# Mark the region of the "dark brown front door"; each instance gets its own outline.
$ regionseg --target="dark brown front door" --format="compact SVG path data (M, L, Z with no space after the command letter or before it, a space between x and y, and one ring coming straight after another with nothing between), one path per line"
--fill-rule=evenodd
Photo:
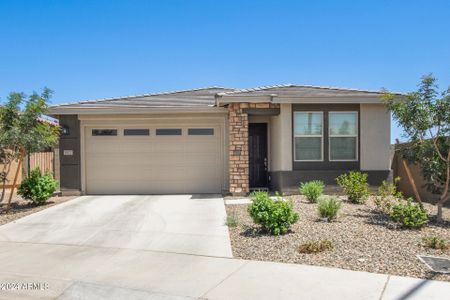
M249 174L250 188L268 188L268 177L267 166L268 162L267 153L267 123L250 123L249 126Z

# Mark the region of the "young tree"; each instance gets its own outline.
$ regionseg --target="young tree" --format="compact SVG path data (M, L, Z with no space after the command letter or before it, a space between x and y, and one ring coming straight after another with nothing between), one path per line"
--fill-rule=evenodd
M423 77L417 91L408 94L403 98L399 99L390 93L386 93L384 99L392 113L394 118L404 130L406 136L410 142L400 149L401 153L405 159L420 166L422 175L427 182L427 189L434 193L440 194L440 198L437 204L437 220L442 222L442 208L445 203L450 197L449 184L450 186L450 88L440 94L435 79L431 74Z
M8 181L9 183L8 174L9 174L12 162L15 160L13 153L7 149L0 146L0 164L2 164L2 170L0 173L0 180L2 185L2 189L0 199L0 203L3 202L6 190L6 185Z
M6 163L2 176L3 190L5 189L6 181L12 161L18 162L7 205L6 212L9 212L12 197L17 184L18 176L21 170L23 160L26 155L31 153L40 151L53 145L57 142L59 134L59 127L42 121L41 117L48 110L48 102L52 94L51 90L45 88L41 94L34 93L28 97L21 93L11 93L8 97L6 102L0 109L0 146L3 152L7 154L3 156L2 162ZM22 104L24 108L21 110Z

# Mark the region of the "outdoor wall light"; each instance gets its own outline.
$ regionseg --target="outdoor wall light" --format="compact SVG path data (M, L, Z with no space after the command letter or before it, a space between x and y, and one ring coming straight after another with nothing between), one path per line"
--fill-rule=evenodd
M64 135L69 135L70 133L69 127L65 125L62 125L61 128L61 134Z

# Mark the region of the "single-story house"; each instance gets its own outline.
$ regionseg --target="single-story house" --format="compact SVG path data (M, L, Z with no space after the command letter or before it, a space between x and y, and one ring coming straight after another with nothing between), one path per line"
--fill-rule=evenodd
M60 178L62 191L78 191L82 194L156 194L179 193L220 193L245 194L251 190L268 188L281 192L296 189L300 182L317 179L329 184L335 184L335 179L339 174L353 170L367 171L370 184L378 184L388 176L390 169L390 114L382 101L382 92L351 89L288 84L248 89L237 89L214 87L105 99L52 106L49 114L59 119L62 130L60 141Z

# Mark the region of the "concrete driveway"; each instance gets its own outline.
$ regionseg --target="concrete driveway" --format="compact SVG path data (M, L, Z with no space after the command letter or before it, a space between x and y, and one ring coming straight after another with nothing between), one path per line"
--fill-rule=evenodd
M226 214L222 197L207 196L177 195L153 195L151 196L84 196L39 212L0 227L0 241L45 244L70 245L115 248L135 249L223 257L232 257L228 228L224 225Z
M223 224L225 215L223 200L219 198L200 198L188 196L90 196L79 198L53 207L0 227L0 299L4 299L113 300L140 300L144 299L161 300L183 300L204 299L217 300L240 299L270 300L275 299L366 299L370 300L417 299L447 299L450 292L449 283L313 266L252 261L228 258L231 252L227 229Z

